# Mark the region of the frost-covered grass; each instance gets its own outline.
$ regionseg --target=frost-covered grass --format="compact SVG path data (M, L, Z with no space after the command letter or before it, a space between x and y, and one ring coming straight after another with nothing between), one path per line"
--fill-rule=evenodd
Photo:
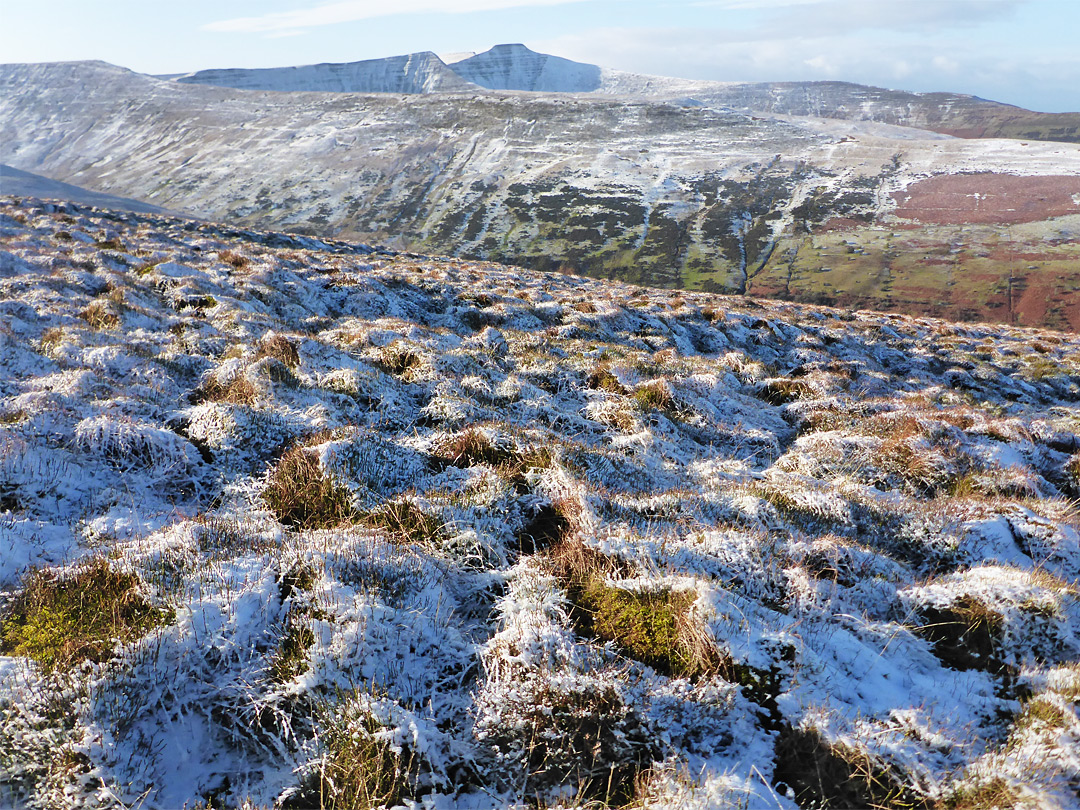
M636 288L467 261L392 255L360 246L9 198L0 207L0 805L24 806L502 806L773 807L860 804L900 807L1075 806L1080 767L1080 517L1080 340L1076 336Z

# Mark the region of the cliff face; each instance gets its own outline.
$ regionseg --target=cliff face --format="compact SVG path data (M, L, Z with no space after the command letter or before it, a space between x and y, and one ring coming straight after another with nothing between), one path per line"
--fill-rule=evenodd
M252 90L368 93L373 92L402 93L424 93L468 90L469 85L450 69L432 52L423 52L403 56L347 63L328 63L313 65L264 69L219 69L205 70L175 78L177 82Z

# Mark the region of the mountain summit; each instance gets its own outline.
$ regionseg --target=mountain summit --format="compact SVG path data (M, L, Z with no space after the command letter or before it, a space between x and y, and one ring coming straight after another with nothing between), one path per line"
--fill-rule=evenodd
M465 80L489 89L552 92L592 92L601 88L601 69L594 65L572 61L565 58L534 52L522 44L503 44L454 64L450 69Z

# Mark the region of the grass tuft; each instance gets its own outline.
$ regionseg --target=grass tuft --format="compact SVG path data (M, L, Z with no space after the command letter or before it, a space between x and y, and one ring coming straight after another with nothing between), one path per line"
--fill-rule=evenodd
M188 397L190 404L198 404L208 401L225 403L250 407L257 402L260 394L258 387L242 374L237 376L225 385L213 377L209 377L197 388L192 391Z
M257 360L266 357L270 357L278 360L290 369L296 369L300 364L300 357L296 344L283 335L274 335L260 342L255 358Z
M112 570L105 559L95 558L69 573L35 571L26 578L23 588L10 603L0 624L0 650L6 654L31 657L49 672L66 669L87 660L100 661L109 659L117 642L128 643L173 620L173 611L153 607L140 592L140 581L136 575Z
M988 780L972 785L962 785L943 798L937 805L940 810L997 810L1001 808L1015 808L1020 802L1020 795L1016 788L1002 777L994 777Z
M282 524L299 529L325 529L356 522L358 515L352 504L352 496L349 490L324 472L317 458L302 447L295 447L285 453L270 474L263 495L264 501Z
M774 785L787 787L793 792L796 803L802 808L836 807L841 808L888 808L892 810L911 810L931 807L929 801L903 784L893 768L855 747L842 743L828 743L815 728L802 729L786 726L778 736L775 745Z
M271 658L267 676L272 683L283 684L307 671L309 667L308 650L315 644L315 636L310 624L310 618L301 610L291 609L287 615L278 644Z
M586 382L588 388L595 390L601 390L613 393L623 394L626 393L626 389L618 379L611 371L609 366L605 363L601 363L594 368L590 373Z
M408 377L410 373L424 364L421 356L400 341L386 346L380 350L376 363L383 371L396 376Z
M1000 649L1003 630L1003 617L984 603L969 595L963 595L953 604L944 608L924 607L921 611L923 624L914 630L932 643L935 655L945 664L958 670L981 669L997 670L1002 666L996 655Z
M83 320L93 329L98 331L116 328L120 323L120 317L104 301L94 301L78 313L78 317Z
M362 518L363 522L373 528L383 529L393 540L404 543L436 543L443 535L443 525L435 518L422 510L420 506L411 500L406 499L391 502L364 514Z
M290 803L286 806L323 808L327 810L372 810L376 808L397 806L414 797L420 774L421 758L406 749L395 749L379 733L385 730L358 699L351 697L324 707L319 714L319 746L322 754L318 770L298 804Z
M548 554L548 563L563 581L572 604L571 618L580 633L615 643L631 657L668 676L696 678L720 672L725 662L705 628L698 625L689 615L694 598L691 594L664 589L652 591L632 591L609 584L607 580L610 575L630 573L627 565L587 547L578 538L565 538L552 547Z
M435 459L452 466L465 467L484 464L492 467L520 491L527 490L527 474L531 469L551 467L553 462L552 452L547 448L519 450L509 443L495 443L480 429L473 427L444 441L436 447Z
M241 269L247 266L250 262L247 256L235 251L227 250L223 250L218 253L219 260L237 269Z
M634 400L642 411L662 411L670 413L677 411L677 406L669 384L663 380L657 380L641 386L634 391Z
M814 399L817 395L817 391L813 385L804 380L788 378L778 378L764 381L757 387L757 396L769 403L777 406L804 399Z

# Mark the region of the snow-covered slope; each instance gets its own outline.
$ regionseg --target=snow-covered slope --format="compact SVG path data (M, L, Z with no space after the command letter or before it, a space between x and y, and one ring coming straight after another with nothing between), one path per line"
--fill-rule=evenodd
M305 66L262 69L209 69L177 77L174 81L251 90L285 91L421 93L469 90L469 85L448 68L433 52L422 52L401 56L346 63L325 63Z
M601 86L601 69L596 66L532 51L521 44L505 44L496 46L487 51L454 63L450 69L466 80L487 89L578 93L598 90Z
M667 291L446 258L380 254L367 247L167 218L0 198L0 807L401 807L470 810L631 806L650 810L829 807L1077 807L1080 668L1080 491L1080 338L1065 334Z

